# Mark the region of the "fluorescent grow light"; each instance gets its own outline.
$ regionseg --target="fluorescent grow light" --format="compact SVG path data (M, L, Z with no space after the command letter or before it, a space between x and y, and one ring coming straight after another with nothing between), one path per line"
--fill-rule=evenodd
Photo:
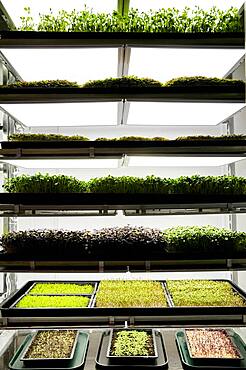
M137 8L142 11L146 11L150 9L159 9L163 8L174 7L182 9L186 6L193 8L196 6L206 9L216 6L222 9L228 9L233 6L240 8L243 4L243 0L205 0L207 1L201 0L191 0L187 1L173 0L150 0L152 1L146 0L130 0L130 7Z
M158 80L164 82L173 78L187 76L224 77L229 70L235 65L244 54L244 50L230 49L186 49L176 48L178 49L158 48L149 49L143 48L132 48L131 53L129 72L130 75L138 75L142 77L150 77ZM144 59L145 63L141 63Z
M152 102L145 103L139 102L131 102L127 124L132 125L199 125L216 125L237 112L244 107L244 104L238 103L180 103L170 102L172 103Z
M144 157L130 156L129 159L128 166L131 167L133 166L138 167L197 167L212 167L221 166L241 160L242 160L242 157L164 157L166 156L160 157Z
M109 77L116 77L117 72L118 52L118 48L90 48L86 49L82 48L65 48L61 49L1 49L2 52L20 75L25 81L50 80L54 80L58 79L78 82L81 84L91 79L103 79Z
M2 2L17 27L21 25L20 17L26 14L24 10L25 7L31 7L31 14L33 15L35 22L38 18L39 14L45 14L49 13L50 9L56 14L61 8L67 11L71 11L75 9L78 11L84 9L84 5L85 6L90 9L93 9L93 12L111 12L117 8L117 0L105 0L101 1L95 0L52 0L54 1L46 0L39 1L37 0L2 0Z
M11 164L15 166L27 168L32 169L54 169L58 168L65 169L90 169L113 168L118 168L118 159L68 159L54 160L50 159L44 160L29 160L23 159L9 160L3 161L1 158L1 161L7 163Z
M117 102L104 102L102 103L70 103L62 104L64 103L50 104L5 104L1 105L4 109L24 124L28 126L77 126L84 125L88 126L93 125L108 125L117 123Z

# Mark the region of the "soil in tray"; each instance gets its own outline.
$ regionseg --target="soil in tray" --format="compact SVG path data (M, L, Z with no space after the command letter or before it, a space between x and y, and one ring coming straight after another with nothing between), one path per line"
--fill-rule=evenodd
M68 369L72 370L73 369L82 369L85 359L85 357L88 345L88 334L84 332L79 332L77 345L76 346L74 355L72 359L67 364L64 360L60 365L50 366L28 366L27 368L21 359L30 343L32 339L32 335L27 335L23 342L17 350L12 358L9 363L9 368L13 370L22 370L26 369L31 370L46 370L51 369L55 370Z
M75 294L73 295L82 294L92 294L94 290L94 286L92 284L62 283L36 283L33 287L28 293L28 294L33 295L54 295L59 294L63 295L68 294L70 295Z
M174 281L170 280L171 281L167 281L167 288L173 302L174 306L184 306L193 307L202 306L237 307L242 307L246 306L246 302L244 298L239 295L233 288L229 282L222 281L202 280L178 280Z
M130 281L118 280L110 280L106 281L101 281L99 285L98 291L96 296L96 300L95 307L108 307L112 308L131 307L167 307L167 302L162 284L157 281L146 281L134 280Z
M15 306L15 308L65 308L88 307L90 300L90 298L85 296L45 296L25 295Z
M121 330L119 331L113 331L111 346L109 354L111 356L120 357L151 356L155 356L155 353L153 341L152 334L149 333L143 330Z
M45 330L37 333L36 337L31 344L23 359L31 360L32 359L67 359L71 358L74 347L77 331L75 330Z

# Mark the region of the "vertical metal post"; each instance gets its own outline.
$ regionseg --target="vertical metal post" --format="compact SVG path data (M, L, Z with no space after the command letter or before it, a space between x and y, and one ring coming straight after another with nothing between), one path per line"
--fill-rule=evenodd
M2 63L2 72L3 76L2 77L3 81L3 85L7 85L9 80L9 72L5 64Z
M124 0L118 0L117 5L117 12L121 14L123 14L123 7L124 5L123 4Z
M24 132L27 128L23 123L10 114L4 109L0 107L1 114L2 118L2 122L1 122L3 130L3 140L7 140L11 134L17 133Z
M118 68L117 73L118 77L127 76L129 72L129 66L131 53L131 49L127 45L123 45L123 47L118 49ZM130 107L130 103L125 100L127 99L123 99L121 103L118 104L118 125L126 124Z
M122 15L127 15L129 10L129 8L130 0L118 0L117 7L117 11Z
M131 48L130 48L126 45L122 45L122 47L118 49L118 62L117 75L118 77L127 76L129 72L129 65L131 52ZM123 102L118 103L118 111L117 124L120 125L125 124L128 115L129 109L129 104L125 99L121 101ZM118 0L118 4L117 11L123 16L128 14L129 8L130 0ZM127 111L127 114L123 113Z
M0 83L2 86L3 82L3 64L0 60Z
M234 231L237 231L237 215L235 214L229 214L229 228ZM229 120L228 118L227 127L227 134L230 135L234 134L235 130L234 129L234 119L232 116ZM236 174L236 167L235 162L228 164L228 175L233 176L237 175ZM231 276L232 281L237 284L238 282L238 271L232 271Z
M0 84L6 85L17 80L22 80L21 76L15 70L7 61L1 52L0 65ZM3 137L8 136L16 131L16 126L21 124L14 119L15 118L6 113L8 112L3 111L2 119L2 123ZM3 293L8 294L16 290L17 286L16 273L4 273L3 280ZM17 217L3 217L3 232L5 233L17 230ZM16 176L17 172L17 168L4 162L3 166L3 170L4 178L10 178Z
M4 273L4 280L3 285L4 293L8 295L10 293L16 290L17 288L17 278L15 273ZM3 220L3 233L11 232L13 231L17 231L17 224L18 220L17 217L4 217ZM18 171L17 167L14 166L6 163L4 163L3 168L4 178L10 178L15 177Z

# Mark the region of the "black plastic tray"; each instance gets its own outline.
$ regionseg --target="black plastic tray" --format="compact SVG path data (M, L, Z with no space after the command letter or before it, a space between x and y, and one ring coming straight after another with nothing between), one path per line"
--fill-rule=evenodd
M17 350L15 354L9 363L9 368L12 370L20 370L24 369L29 370L59 370L66 369L71 370L78 369L82 369L84 365L88 346L89 336L86 332L80 332L79 334L78 341L73 359L68 363L64 363L58 367L39 367L41 366L35 367L27 367L20 359L25 351L27 347L32 339L32 335L30 334L25 338L23 342Z
M55 48L64 47L87 46L116 46L121 47L123 43L132 46L156 46L179 47L199 48L203 47L208 48L214 47L219 48L244 48L244 32L223 32L206 33L202 32L190 33L178 33L174 32L170 33L126 32L63 32L21 31L7 30L1 30L0 46L9 46L49 47Z
M235 293L236 293L242 297L244 300L246 305L246 293L235 284L232 281L224 279L206 279L212 281L227 282L231 285ZM175 305L172 298L171 292L170 292L166 283L165 281L164 285L168 299L168 304L169 302L170 307L179 308L184 307L187 309L194 308L198 308L198 306L175 306ZM203 309L209 308L213 307L211 306L199 306ZM219 308L224 308L227 306L218 306ZM205 279L198 279L201 280L207 280ZM233 308L234 311L236 307L233 307ZM232 307L227 307L231 309L232 309ZM214 307L218 307L217 306L213 306ZM245 305L245 309L246 311L246 307Z
M159 279L160 284L161 282L162 291L163 289L163 294L167 303L167 307L162 307L159 309L163 309L167 308L172 307L171 303L170 302L170 298L168 293L167 290L166 286L165 281L160 281ZM101 308L96 306L97 291L98 291L100 285L100 281L98 284L96 293L95 293L90 307L91 307L97 310L104 310L109 308ZM127 310L135 310L135 308L128 307ZM141 307L141 310L148 310L148 308ZM122 310L122 308L121 308L113 308L111 309ZM152 307L154 308L150 308L150 310L155 310L156 308ZM159 280L155 280L157 281ZM139 309L138 307L137 309Z
M9 311L11 316L19 316L17 317L26 316L39 316L43 317L61 315L65 315L66 316L75 314L80 315L92 305L93 299L96 292L97 286L98 281L57 281L53 280L45 281L34 281L32 280L23 285L18 291L10 295L3 303L1 307L8 317L7 311ZM72 308L21 308L15 307L15 304L26 295L35 283L41 283L44 282L57 282L62 283L66 282L73 283L86 283L95 285L95 288L92 294L78 295L74 294L72 295L79 296L85 296L89 298L89 302L88 307ZM52 296L61 296L59 295L53 294ZM7 310L4 309L7 308Z
M37 321L40 318L47 318L47 323L53 322L51 319L65 321L68 316L76 323L78 319L84 321L93 319L93 321L98 323L105 322L109 322L110 316L117 321L123 321L128 320L130 316L134 317L135 323L141 322L141 325L147 325L151 322L169 322L185 322L186 325L190 323L202 325L206 322L212 325L216 323L239 324L244 323L246 312L246 306L238 307L218 307L214 306L210 307L172 307L142 308L138 307L134 308L103 308L91 306L92 307L78 308L16 308L12 306L20 297L24 295L27 290L35 281L30 281L8 298L1 303L0 308L2 317L7 319L5 322L8 322L8 318L12 323L17 322L19 326L20 323ZM217 281L226 281L230 283L237 293L238 293L246 300L246 293L235 284L228 280L222 279L214 279ZM95 294L90 301L95 302ZM165 281L160 281L164 283Z
M233 365L228 366L223 363L223 365L210 365L212 366L198 365L194 364L194 361L190 358L186 342L185 335L183 331L178 331L176 334L176 342L178 349L179 355L184 369L196 369L211 370L234 369L246 369L246 345L238 334L231 332L234 338L234 340L242 355L243 355L244 359L239 361L236 366L231 366Z
M56 103L69 102L118 102L125 98L130 101L163 102L212 102L245 103L245 87L242 85L239 87L228 85L222 86L209 86L203 87L199 86L193 87L173 87L131 88L127 87L106 89L107 88L90 88L68 87L8 87L0 88L0 103L41 103L52 102Z
M141 204L151 209L156 207L160 208L164 205L169 207L176 206L179 208L183 205L190 208L194 205L200 204L200 207L209 204L209 208L217 207L221 204L225 206L232 203L242 203L246 202L246 194L213 194L209 195L199 194L172 194L150 193L36 193L20 193L0 193L0 205L7 204L11 205L16 204L24 206L27 205L66 205L101 206L107 204L109 207L112 206L116 209L121 209L122 205L126 209L139 208Z
M132 94L140 95L156 95L157 99L159 94L183 94L196 93L202 96L211 93L220 95L229 94L241 99L245 94L245 87L242 82L239 86L229 83L221 85L220 84L214 85L206 84L208 85L189 85L183 86L143 87L122 86L120 87L76 87L70 86L58 87L48 86L50 87L42 86L20 86L14 87L6 85L0 85L0 92L16 96L18 94L54 94L68 94L70 93L79 94L83 97L89 95L114 95L116 96Z
M125 367L121 365L113 363L107 356L107 351L109 343L110 337L110 331L106 331L102 333L101 339L96 360L96 366L98 369L111 368L120 368L139 369L164 369L168 367L168 359L166 353L164 341L162 334L158 331L154 330L155 334L158 356L156 360L151 364L147 363L143 364L136 364L136 361L133 360L131 364L129 361Z
M58 140L26 141L2 141L1 144L2 149L31 149L64 148L85 148L89 149L93 147L95 149L107 149L111 150L116 149L121 149L123 150L140 148L145 149L150 147L154 149L161 148L159 149L172 148L180 148L184 147L186 150L190 148L211 147L211 148L220 146L230 149L239 150L243 153L245 153L246 140L241 139L239 140L232 139L226 140L219 139L189 140L168 140L164 141L158 140L153 141L147 139L143 141L133 140L121 141L95 141L91 140L87 141Z

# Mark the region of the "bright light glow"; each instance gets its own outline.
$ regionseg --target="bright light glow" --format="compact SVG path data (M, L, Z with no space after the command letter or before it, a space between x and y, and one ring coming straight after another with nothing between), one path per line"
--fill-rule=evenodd
M68 103L64 104L60 103L54 104L5 104L1 105L4 109L24 124L28 126L60 126L103 125L117 124L117 103L110 103Z
M111 13L115 9L117 8L117 0L105 0L101 1L95 0L51 0L53 1L47 0L2 0L2 2L17 27L21 25L20 16L26 15L24 9L26 7L31 7L31 13L34 17L35 22L38 19L39 13L44 14L49 13L51 7L54 13L58 13L59 9L63 9L67 11L71 11L75 9L80 10L84 9L85 4L89 9L93 9L94 12L107 12Z
M129 156L128 167L214 167L226 165L244 159L241 157L173 157L165 156L159 157L155 156L151 157L139 156ZM1 159L1 162L12 164L12 165L29 169L95 169L117 168L119 163L117 159L46 159L42 160L30 159L19 159L7 160Z
M27 168L32 169L54 169L58 168L65 169L77 169L84 168L89 169L114 168L118 168L118 160L116 159L67 159L53 160L49 159L41 160L26 160L19 159L13 160L9 160L3 161L1 158L1 161L7 163L11 164L15 166Z
M44 80L49 80L64 79L77 82L81 84L91 79L103 79L107 77L116 77L117 73L118 52L118 48L87 48L89 49L80 48L72 49L65 48L61 49L0 49L20 75L25 81Z
M243 4L243 0L188 0L190 1L184 0L130 0L130 7L137 8L142 11L146 11L150 9L158 9L171 7L175 7L181 9L188 5L191 8L198 6L204 9L207 9L216 6L222 9L227 9L233 6L240 8Z
M244 107L244 104L214 103L177 103L139 102L132 102L130 105L129 115L127 123L130 125L138 124L136 125L216 125L235 113L239 110Z
M129 73L131 75L137 75L143 77L150 77L164 82L173 78L187 76L224 77L227 72L233 67L244 54L244 50L230 49L225 50L215 49L179 49L157 48L153 49L139 48L132 48L131 55Z
M209 167L213 167L220 166L235 162L244 159L241 157L164 157L166 156L160 157L141 157L133 156L129 157L129 161L128 166L131 167L133 166L138 167Z

